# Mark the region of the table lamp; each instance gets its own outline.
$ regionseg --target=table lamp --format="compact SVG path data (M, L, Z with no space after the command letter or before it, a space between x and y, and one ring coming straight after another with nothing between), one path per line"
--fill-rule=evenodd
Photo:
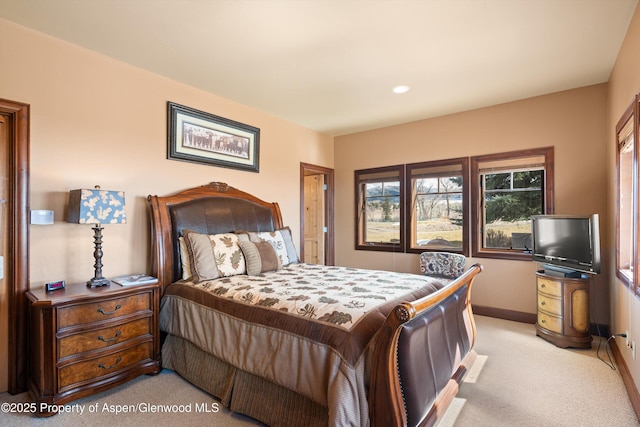
M124 192L103 190L97 185L94 189L80 189L70 191L67 218L67 223L86 224L94 224L94 243L95 247L94 254L95 261L94 268L95 268L94 277L87 282L87 286L92 288L111 284L109 279L104 278L102 274L102 231L103 229L102 224L126 224L125 201L125 197Z

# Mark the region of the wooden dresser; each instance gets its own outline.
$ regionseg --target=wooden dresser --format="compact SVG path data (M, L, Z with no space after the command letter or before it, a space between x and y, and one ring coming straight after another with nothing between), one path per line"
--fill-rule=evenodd
M590 326L589 307L589 284L591 280L586 274L580 278L567 278L548 275L539 270L536 274L537 292L537 320L536 327L537 335L560 347L590 348L592 340L589 330Z
M27 297L30 303L30 371L29 390L41 409L42 404L59 405L119 385L142 374L155 374L161 371L158 315L159 311L159 288L157 284L125 287L112 283L111 285L92 289L83 284L71 285L64 289L50 292L40 289L27 292ZM51 415L56 412L44 410L40 415Z

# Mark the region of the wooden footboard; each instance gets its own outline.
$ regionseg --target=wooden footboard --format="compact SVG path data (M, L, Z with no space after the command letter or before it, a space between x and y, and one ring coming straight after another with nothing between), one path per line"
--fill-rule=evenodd
M476 264L448 286L433 294L419 300L400 304L389 314L378 336L373 355L373 368L369 393L370 414L372 426L402 426L433 425L442 415L457 393L459 385L475 357L474 349L476 331L470 301L471 286L476 275L482 271L482 265Z

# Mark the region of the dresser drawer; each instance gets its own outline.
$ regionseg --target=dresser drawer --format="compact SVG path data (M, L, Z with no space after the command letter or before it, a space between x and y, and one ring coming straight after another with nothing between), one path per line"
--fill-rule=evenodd
M149 341L124 350L85 361L71 364L59 369L58 376L58 392L63 392L65 388L77 385L80 383L96 379L100 377L107 376L144 360L147 359L151 360L153 342Z
M542 292L548 295L561 297L562 293L561 283L557 281L551 280L545 278L537 277L537 286L538 292Z
M562 318L560 317L551 316L541 312L538 312L538 324L542 327L550 331L555 332L562 335Z
M34 289L25 293L29 302L30 345L29 366L30 370L29 389L38 405L63 405L71 401L115 387L144 374L158 374L161 368L158 315L160 299L160 288L157 283L139 285L127 288L114 285L95 288L89 288L84 282L69 285L60 291L48 292L44 289ZM40 415L53 415L56 411L42 410Z
M146 310L151 310L151 301L152 293L146 292L119 298L111 299L95 302L64 307L58 310L58 327L61 328L111 319L124 315Z
M58 358L61 359L72 355L103 348L140 336L152 333L150 324L152 320L151 317L147 317L112 327L98 329L63 337L58 340Z
M562 301L561 299L549 297L543 294L539 293L537 297L538 309L545 311L550 314L554 314L560 316L562 315Z

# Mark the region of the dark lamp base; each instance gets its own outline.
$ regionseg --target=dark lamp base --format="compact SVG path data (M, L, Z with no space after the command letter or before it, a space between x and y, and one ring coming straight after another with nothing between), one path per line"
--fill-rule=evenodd
M110 280L105 278L93 278L87 282L87 287L93 288L98 287L105 286L110 284Z

